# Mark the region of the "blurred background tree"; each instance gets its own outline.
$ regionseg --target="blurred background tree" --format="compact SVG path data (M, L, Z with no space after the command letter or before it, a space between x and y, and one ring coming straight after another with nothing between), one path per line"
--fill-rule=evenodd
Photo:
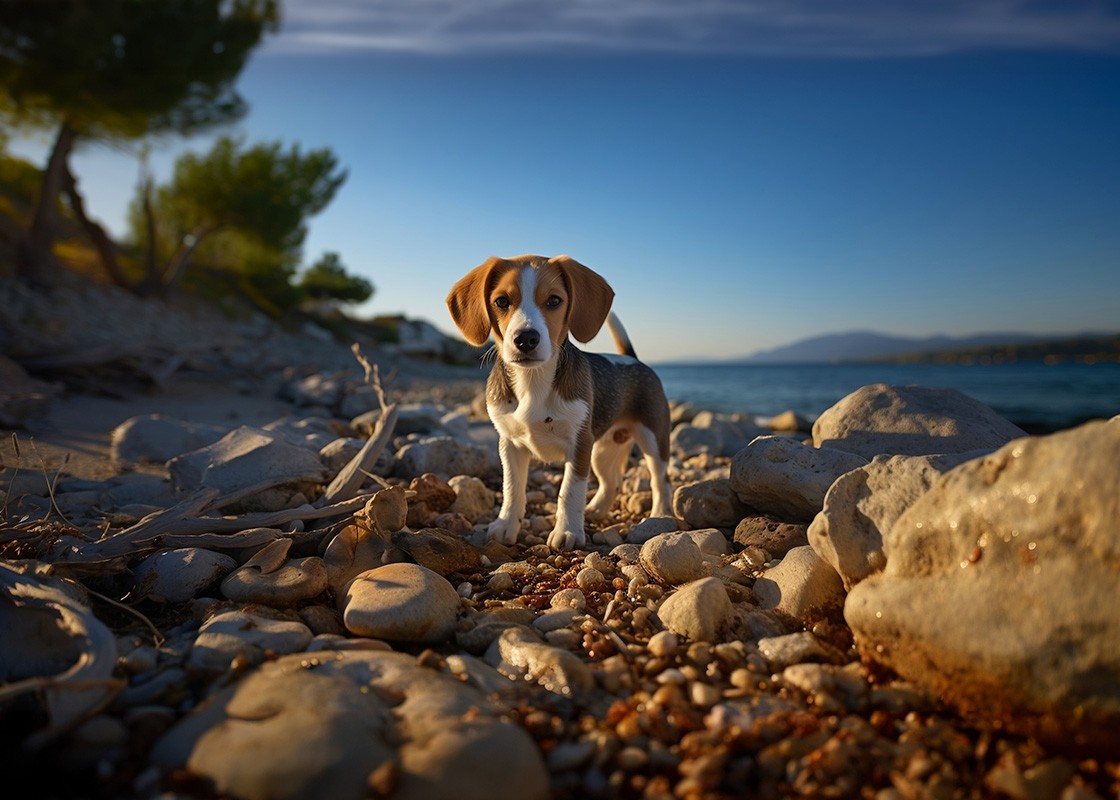
M348 274L337 252L326 252L304 272L299 281L299 286L307 297L314 300L336 301L344 303L362 303L374 295L374 287L371 282L361 277Z
M292 281L301 260L308 219L326 207L347 177L329 147L303 152L297 144L285 149L280 142L247 145L240 139L223 135L206 154L188 153L178 157L170 183L156 188L150 179L143 180L130 211L132 238L143 254L144 271L140 286L145 293L157 293L179 282L190 265L201 267L211 275L219 273L262 309L274 314L296 306L305 295Z
M247 106L233 85L249 54L267 31L275 31L280 21L276 0L0 0L0 118L17 128L53 131L53 142L19 250L19 264L22 274L48 284L57 280L60 267L51 254L63 197L94 245L111 280L128 285L109 237L89 216L68 161L74 148L84 141L115 143L174 134L186 136L234 121L244 115Z

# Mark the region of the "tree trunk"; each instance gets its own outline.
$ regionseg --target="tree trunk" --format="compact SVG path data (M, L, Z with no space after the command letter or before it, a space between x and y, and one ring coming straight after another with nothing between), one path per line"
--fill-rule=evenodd
M96 250L106 272L112 282L119 286L132 290L136 289L121 270L112 241L103 228L86 214L83 199L78 190L76 180L67 166L65 173L64 189L72 209L80 224Z
M53 257L52 248L58 229L58 202L64 186L68 162L77 133L65 119L59 127L46 167L42 175L39 194L33 210L27 234L20 243L19 262L20 274L44 285L58 284L63 266Z
M144 218L147 239L145 252L143 286L150 287L163 286L157 261L158 245L158 232L152 198L153 192L153 182L150 174L147 170L147 162L145 157L145 168L141 188L142 211Z
M176 251L169 261L164 270L162 281L163 287L172 287L177 283L192 256L199 245L204 238L222 229L225 225L220 222L201 225L184 237Z

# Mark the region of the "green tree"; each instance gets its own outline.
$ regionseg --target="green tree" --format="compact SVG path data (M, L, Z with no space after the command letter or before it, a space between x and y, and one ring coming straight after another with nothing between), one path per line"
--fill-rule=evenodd
M60 198L65 197L99 252L112 278L124 282L107 235L87 214L68 160L75 146L82 140L114 143L176 133L184 136L239 119L247 107L233 85L249 54L267 30L275 30L280 18L275 0L0 0L0 115L14 126L54 131L53 143L21 250L22 271L49 281L49 273L57 267L49 253L56 233Z
M145 180L130 213L133 237L145 254L144 262L149 265L144 281L148 291L176 284L191 263L199 263L251 282L282 305L288 305L293 297L291 280L301 259L308 219L327 206L347 176L328 147L303 153L297 144L285 149L279 141L245 146L241 139L223 136L204 154L185 153L176 162L170 184L157 188Z
M325 252L321 258L305 271L300 278L299 287L307 297L319 300L335 300L348 303L362 303L374 295L374 285L367 279L349 274L336 252Z

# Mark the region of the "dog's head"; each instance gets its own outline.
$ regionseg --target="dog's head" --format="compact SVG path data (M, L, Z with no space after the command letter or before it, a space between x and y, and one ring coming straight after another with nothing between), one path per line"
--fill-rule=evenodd
M493 334L503 360L518 367L535 368L549 363L570 333L580 342L588 342L599 332L610 310L614 293L606 281L591 269L564 255L548 258L531 254L507 259L492 257L466 275L453 287L446 300L452 319L467 341L476 346L482 345Z

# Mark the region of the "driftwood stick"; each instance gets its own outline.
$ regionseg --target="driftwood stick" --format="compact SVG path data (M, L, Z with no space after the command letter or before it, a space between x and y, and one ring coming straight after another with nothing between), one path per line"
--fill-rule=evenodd
M274 528L299 520L318 519L352 513L362 508L373 494L367 494L345 501L319 508L308 505L271 512L256 512L233 517L204 517L170 516L171 509L166 510L167 518L153 521L160 523L139 527L157 515L153 514L130 529L132 533L127 536L120 534L81 546L66 557L65 561L78 561L99 560L133 553L138 548L155 539L162 538L164 542L173 537L189 537L204 534L224 534L245 532L252 528ZM174 539L182 547L182 539Z
M392 437L397 417L397 408L395 403L383 408L373 433L361 449L331 482L318 502L326 504L336 503L354 496L359 489L367 474L377 461L381 453Z
M392 438L397 418L397 406L387 402L377 365L369 362L361 352L359 344L355 343L350 347L355 357L363 367L366 381L374 390L379 400L381 414L370 437L359 451L331 482L316 504L330 504L351 498L359 491L363 481L375 464L384 448Z
M156 530L180 520L201 515L221 493L216 488L205 488L197 491L172 507L149 514L130 527L116 533L104 537L99 541L133 541L148 535L149 530Z

